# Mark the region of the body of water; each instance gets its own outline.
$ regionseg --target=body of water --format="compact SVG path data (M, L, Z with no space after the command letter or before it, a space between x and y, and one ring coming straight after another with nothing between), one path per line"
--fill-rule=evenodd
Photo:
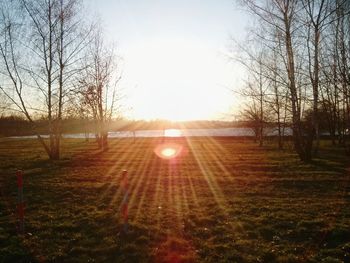
M201 137L206 136L211 137L215 136L228 137L233 137L254 136L253 130L249 128L211 128L209 129L176 129L154 130L145 130L125 131L109 132L108 135L109 138L117 138L150 137ZM265 136L277 136L278 134L277 129L271 128L266 128L264 131ZM65 138L85 138L86 135L83 133L78 133L76 134L63 134L62 136ZM21 138L23 139L36 138L35 134L30 136L14 136L8 138ZM292 131L290 128L286 128L283 135L288 136L292 135ZM88 137L93 138L94 134L90 133ZM41 135L45 138L49 135Z

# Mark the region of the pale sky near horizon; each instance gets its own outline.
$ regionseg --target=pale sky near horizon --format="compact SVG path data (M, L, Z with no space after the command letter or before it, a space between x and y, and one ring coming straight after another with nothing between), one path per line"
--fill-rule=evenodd
M115 42L117 54L122 57L122 80L119 85L125 95L124 108L128 108L124 114L128 117L134 119L159 119L182 120L217 119L227 118L232 111L238 111L239 102L230 89L239 89L242 72L241 67L228 59L227 54L232 43L231 37L237 40L243 40L247 23L246 13L240 10L234 0L180 0L176 1L164 0L87 0L87 7L90 12L96 12L101 19L105 34L109 40Z

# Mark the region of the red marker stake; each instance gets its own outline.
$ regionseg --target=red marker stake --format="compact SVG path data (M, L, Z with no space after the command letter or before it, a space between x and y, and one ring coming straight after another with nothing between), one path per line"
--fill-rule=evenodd
M126 234L128 227L128 193L128 173L125 169L122 173L121 182L121 188L123 196L123 198L121 206L121 216L123 220L124 224L124 231Z
M17 178L18 192L18 197L17 206L19 225L18 224L19 233L22 234L24 233L24 207L23 188L23 171L19 170L16 173Z

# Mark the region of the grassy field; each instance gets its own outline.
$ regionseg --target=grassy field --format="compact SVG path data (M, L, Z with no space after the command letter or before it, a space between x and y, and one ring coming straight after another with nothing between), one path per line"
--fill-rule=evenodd
M324 141L319 158L310 164L302 164L291 151L278 151L273 145L260 148L250 141L222 138L172 139L183 148L181 154L173 160L163 160L153 152L162 139L140 139L135 140L123 139L111 139L109 152L99 153L94 143L76 139L65 140L63 147L64 155L61 161L50 162L35 140L16 140L2 139L0 146L0 262L190 262L343 262L345 253L350 252L350 163L341 148L331 147ZM26 203L25 235L18 235L16 228L16 203L17 193L15 173L16 169L23 169L25 173L24 191ZM120 187L120 176L123 169L127 169L129 174L129 229L124 235L120 207L123 197Z

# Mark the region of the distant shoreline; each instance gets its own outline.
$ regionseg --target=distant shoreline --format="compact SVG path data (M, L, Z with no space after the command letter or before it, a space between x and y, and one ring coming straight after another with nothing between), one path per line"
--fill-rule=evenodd
M139 130L131 131L133 130L121 131L110 131L108 134L108 138L144 138L179 137L254 137L255 135L251 128L240 128L234 127L232 128L209 128L205 129L201 128L187 129L169 129ZM63 133L62 136L64 138L93 138L95 137L94 133ZM276 128L266 128L264 132L265 136L270 137L278 136L278 132ZM38 137L35 135L25 135L23 136L7 136L2 138L23 139L34 139ZM292 131L290 128L286 128L285 131L284 136L292 136ZM50 135L42 134L42 137L46 138Z

